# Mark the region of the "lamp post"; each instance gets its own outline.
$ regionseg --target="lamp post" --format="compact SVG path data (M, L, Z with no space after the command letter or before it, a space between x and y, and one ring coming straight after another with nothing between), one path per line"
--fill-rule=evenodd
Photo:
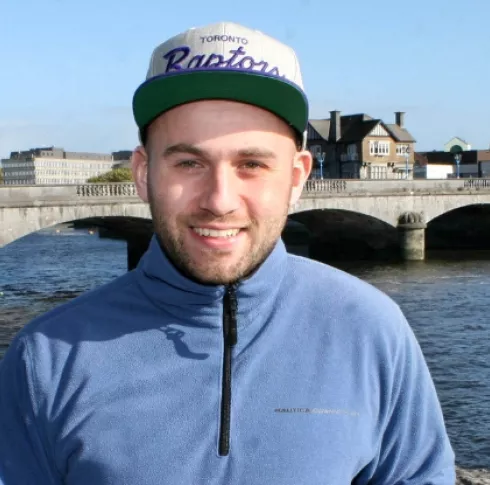
M456 153L454 154L454 158L456 165L456 176L459 180L460 176L460 164L462 157L461 153Z
M325 158L325 152L321 152L323 153L317 153L316 156L317 161L320 165L320 179L324 180L323 179L323 165Z
M409 163L410 149L407 145L405 152L405 179L409 180L408 179L409 173Z

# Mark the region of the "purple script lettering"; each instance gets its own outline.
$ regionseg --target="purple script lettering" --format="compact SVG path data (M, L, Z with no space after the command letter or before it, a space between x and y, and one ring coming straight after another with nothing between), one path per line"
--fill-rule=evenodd
M267 67L268 69L269 65L266 61L255 62L255 67L260 67L258 66L262 65L262 68L259 70L262 72L267 72ZM273 74L279 76L279 73L277 69L278 68L275 68L269 72L269 74ZM271 72L275 69L277 72Z
M203 67L219 67L225 62L223 56L218 54L210 54L208 58L204 64L203 63Z
M231 68L237 67L236 66L232 64L234 63L238 56L240 56L246 54L244 48L240 46L238 49L230 50L229 52L233 54L231 58L226 61L226 63L224 67Z
M253 69L256 64L253 58L249 56L245 56L247 57L242 58L238 64L236 65L241 69Z
M202 65L203 60L205 59L205 55L197 55L193 57L192 57L187 66L189 68L200 68Z
M207 54L198 54L188 59L191 53L189 46L182 46L173 49L162 56L168 61L165 73L187 69L209 68L214 69L224 68L253 71L259 71L271 75L281 77L278 67L270 67L269 63L265 61L256 61L252 56L248 56L244 48L241 46L236 49L228 50L231 55L227 60L223 55L213 53Z
M162 57L168 61L167 67L165 73L167 73L173 70L181 70L182 68L180 64L190 53L190 48L186 46L182 46L171 50ZM176 61L176 56L180 53L182 55Z

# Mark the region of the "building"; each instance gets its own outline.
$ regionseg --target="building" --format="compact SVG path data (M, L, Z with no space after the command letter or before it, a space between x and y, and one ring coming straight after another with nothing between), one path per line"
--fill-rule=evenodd
M374 119L366 114L359 114L343 116L339 111L332 111L330 119L310 120L308 126L307 145L317 163L312 177L318 177L320 168L324 178L394 179L412 178L415 140L404 126L404 112L395 112L395 124L388 124L379 119ZM322 157L325 162L320 164Z
M131 168L131 164L132 152L127 150L123 150L123 151L114 152L113 154L115 162L114 167L115 168Z
M444 151L452 153L459 153L459 152L471 150L471 145L469 144L464 140L458 137L453 137L452 139L447 142L444 146Z
M418 158L417 154L416 154L414 167L413 178L418 179L438 179L436 180L452 178L456 175L456 169L455 165L448 162L439 164L429 163L422 161L422 157Z
M61 185L83 183L90 178L110 171L116 163L120 163L127 152L123 151L110 154L78 152L66 152L62 148L49 147L45 148L35 148L25 151L11 152L10 158L2 160L4 183L8 185Z
M112 154L114 158L115 163L113 168L131 168L131 164L132 152L128 150L121 150L123 151L113 152Z
M439 178L454 178L458 176L458 170L460 178L490 177L490 150L468 150L459 152L441 151L419 152L415 153L415 159L414 174L415 178ZM456 154L460 156L459 161L456 157Z

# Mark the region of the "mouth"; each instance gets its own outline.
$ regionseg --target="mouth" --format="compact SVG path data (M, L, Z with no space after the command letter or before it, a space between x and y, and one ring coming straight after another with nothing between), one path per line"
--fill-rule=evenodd
M236 237L242 229L238 228L222 229L222 230L206 228L192 227L193 231L200 236L204 237L215 238L223 238L223 239Z

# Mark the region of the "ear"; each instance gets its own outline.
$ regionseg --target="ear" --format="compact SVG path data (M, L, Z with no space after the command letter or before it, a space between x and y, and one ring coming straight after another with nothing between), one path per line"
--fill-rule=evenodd
M133 179L135 183L137 192L139 196L144 202L148 202L148 156L144 147L139 145L133 152L132 157L131 164Z
M293 164L292 183L292 187L290 199L290 205L294 205L299 200L305 183L309 176L312 169L312 156L310 152L306 150L296 153Z

